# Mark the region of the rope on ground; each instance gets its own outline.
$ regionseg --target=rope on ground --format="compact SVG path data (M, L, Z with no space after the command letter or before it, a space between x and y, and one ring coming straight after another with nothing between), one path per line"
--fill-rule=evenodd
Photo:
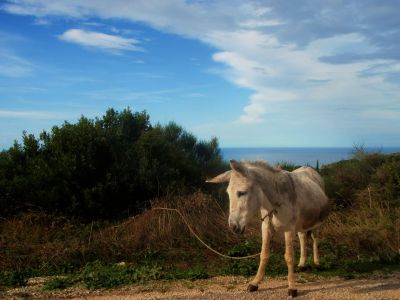
M173 211L179 214L185 224L188 228L191 233L207 248L211 251L220 256L225 258L237 260L253 258L258 256L261 254L259 253L255 254L241 257L235 257L226 255L214 249L203 241L196 233L191 226L182 213L177 209L171 208L155 207L151 209L154 210L169 211Z

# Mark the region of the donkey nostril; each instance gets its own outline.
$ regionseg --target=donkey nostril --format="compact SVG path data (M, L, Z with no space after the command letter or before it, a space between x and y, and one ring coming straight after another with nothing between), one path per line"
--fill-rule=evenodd
M230 224L232 225L230 226L233 232L237 234L242 234L244 232L245 228L245 226L242 227L234 224Z
M237 232L238 228L238 226L236 225L232 225L231 227L234 232Z

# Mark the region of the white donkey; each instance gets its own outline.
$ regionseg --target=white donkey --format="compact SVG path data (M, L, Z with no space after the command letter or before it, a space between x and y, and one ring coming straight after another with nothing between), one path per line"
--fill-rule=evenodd
M258 284L263 280L269 257L269 247L272 234L274 230L284 231L285 241L285 259L288 269L288 276L289 296L296 297L297 293L294 276L294 264L293 239L296 231L300 240L301 254L298 267L304 267L307 255L306 250L307 236L310 232L313 240L313 257L315 265L319 265L317 238L311 231L317 227L327 216L329 211L328 199L324 191L323 179L315 170L309 167L302 167L290 172L275 168L263 162L239 162L230 160L231 170L206 181L214 183L230 182L227 190L230 201L229 226L236 233L243 233L251 218L255 216L261 216L262 228L262 244L259 267L256 277L249 283L248 290L252 292L258 290Z

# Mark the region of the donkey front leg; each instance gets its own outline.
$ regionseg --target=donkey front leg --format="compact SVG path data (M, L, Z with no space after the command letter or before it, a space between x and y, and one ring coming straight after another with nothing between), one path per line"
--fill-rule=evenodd
M297 290L295 285L294 272L294 258L293 243L294 231L286 231L285 234L285 260L287 264L288 270L288 293L290 297L296 297L297 295Z
M248 286L247 290L251 292L259 290L258 289L258 284L264 279L266 267L269 259L270 251L270 242L272 235L272 228L270 222L263 221L262 224L262 244L260 258L260 262L259 266L258 271L255 277L250 283Z

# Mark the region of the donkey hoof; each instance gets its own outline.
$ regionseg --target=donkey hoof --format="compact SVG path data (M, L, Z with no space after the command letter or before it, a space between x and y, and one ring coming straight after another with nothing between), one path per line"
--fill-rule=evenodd
M298 272L304 272L306 269L306 267L304 266L298 266L297 268Z
M247 291L252 292L254 292L258 290L258 286L256 285L249 284L247 288Z
M315 269L318 270L322 270L322 268L320 264L314 264Z
M297 289L288 289L288 294L289 298L292 298L297 297Z

